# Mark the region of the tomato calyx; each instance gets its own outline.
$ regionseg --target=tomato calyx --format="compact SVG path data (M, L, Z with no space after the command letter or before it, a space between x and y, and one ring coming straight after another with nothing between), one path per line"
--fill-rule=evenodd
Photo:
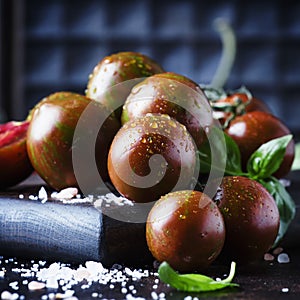
M26 137L28 127L30 122L28 121L11 121L9 122L4 124L0 124L0 148L4 147L22 139Z
M207 87L203 87L204 92L208 98L211 106L213 110L213 117L218 120L221 124L223 129L227 128L232 120L237 116L245 114L247 112L247 108L253 99L251 92L247 88L243 86L238 89L234 90L226 91L222 89L216 89L211 87Z

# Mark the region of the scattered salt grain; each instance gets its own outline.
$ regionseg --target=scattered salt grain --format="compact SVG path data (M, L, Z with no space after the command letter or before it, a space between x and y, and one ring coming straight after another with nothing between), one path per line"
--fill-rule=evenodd
M29 195L28 198L31 200L38 200L38 197L33 195Z
M289 258L288 254L284 253L280 253L277 258L277 261L280 263L288 263L290 262L290 258Z
M282 288L282 290L280 290L284 293L285 293L289 292L289 288Z
M50 277L52 278L48 278L46 281L46 287L50 289L58 289L59 285L58 282L55 277Z
M282 253L283 249L282 247L278 247L274 249L272 253L275 255L280 255L278 254Z
M69 199L71 199L75 197L78 193L78 189L75 187L69 187L62 190L58 192L53 192L51 195L52 198L60 200Z
M0 271L0 278L4 278L5 274L5 271L1 270L3 271Z
M10 282L9 285L13 290L18 290L19 288L18 286L18 282L16 281L12 282Z
M38 193L38 199L41 200L42 203L45 203L48 199L48 195L44 187L41 187Z
M1 299L4 300L17 300L19 297L20 296L16 293L11 293L8 291L3 291L1 294Z
M65 291L65 293L56 293L55 298L58 299L68 299L73 296L75 292L72 290L69 290Z
M19 194L19 199L24 199L24 195L23 194Z
M111 193L107 193L106 195L102 195L97 198L94 203L94 206L99 208L104 205L108 207L110 206L110 204L121 206L128 205L133 206L133 202L124 197L120 196L116 196L115 194Z
M276 258L271 254L269 253L265 253L264 256L264 260L267 261L272 261Z
M79 282L84 280L85 279L89 279L87 278L91 275L90 273L87 269L83 267L79 267L75 272L73 276L75 277L73 278Z
M153 291L152 293L151 291L151 295L152 299L157 300L158 298L158 297L157 293Z
M36 281L32 281L28 283L28 289L32 291L36 290L40 290L45 288L46 287L45 283Z

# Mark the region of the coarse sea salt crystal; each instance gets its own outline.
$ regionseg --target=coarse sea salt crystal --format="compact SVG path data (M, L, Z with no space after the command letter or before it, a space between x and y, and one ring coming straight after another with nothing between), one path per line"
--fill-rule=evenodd
M265 253L264 256L264 260L267 261L272 261L276 258L271 254L269 253Z
M51 277L47 279L46 282L46 287L49 288L54 289L58 289L59 287L58 281L55 277Z
M157 300L158 298L158 297L157 293L153 291L152 293L151 291L151 295L152 299Z
M289 288L282 288L282 290L280 290L284 293L285 293L289 292Z
M13 281L15 282L10 282L9 285L12 289L17 290L19 289L18 285L18 281Z
M60 200L63 199L71 199L77 195L78 193L78 189L75 187L69 187L62 190L58 192L53 192L51 195L52 198Z
M278 255L283 252L283 248L282 247L278 247L276 248L271 252L275 255Z
M5 274L5 271L1 270L3 271L0 271L0 278L4 278Z
M12 293L8 291L3 291L1 294L1 299L4 300L17 300L19 297L20 296L16 293Z
M290 262L290 258L289 258L288 254L284 253L280 253L277 258L277 261L280 263L288 263Z
M68 299L73 296L75 292L72 290L67 290L63 293L56 293L55 298L58 299Z
M32 291L36 290L40 290L45 288L46 287L45 283L36 281L32 281L28 283L28 289Z
M43 203L47 201L48 197L48 195L44 187L41 187L38 193L38 199L42 201L40 202L44 202Z

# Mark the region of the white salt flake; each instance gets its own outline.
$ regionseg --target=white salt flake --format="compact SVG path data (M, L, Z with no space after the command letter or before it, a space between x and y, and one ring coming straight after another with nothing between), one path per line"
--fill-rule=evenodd
M32 291L36 290L40 290L45 288L46 287L45 283L37 281L32 281L28 283L28 289Z
M82 267L80 267L75 271L73 276L75 277L73 278L79 282L84 280L85 279L89 279L87 278L91 275L87 268L80 266Z
M85 264L87 270L90 274L95 276L96 275L100 274L103 270L104 269L102 264L99 262L91 261L87 261Z
M158 298L158 297L157 293L153 291L152 293L151 291L151 295L152 299L157 300Z
M281 289L283 290L280 290L284 293L285 293L289 292L289 288L285 288L287 287Z
M278 255L283 252L283 248L282 247L278 247L276 248L271 252L275 255Z
M78 193L78 189L75 187L69 187L67 188L60 190L62 191L52 193L51 196L52 198L60 200L65 199L71 199L75 197Z
M269 253L265 253L264 256L264 260L267 261L272 261L276 258L271 254Z
M24 195L23 194L19 194L19 199L24 199Z
M16 281L9 283L9 285L12 289L17 290L19 289L18 284L18 282Z
M3 271L0 271L0 278L4 278L5 274L5 271L1 270Z
M290 261L290 259L287 253L280 253L277 258L277 261L280 263L289 263Z
M20 296L16 293L11 293L8 291L3 291L1 294L1 299L4 300L17 300L19 297Z
M52 289L58 289L59 286L58 281L55 277L51 277L47 279L46 282L46 287Z
M44 202L43 203L47 201L48 199L48 195L44 187L41 187L38 193L38 199L42 201L40 202Z
M73 296L75 292L72 290L69 290L65 291L65 293L56 293L55 298L58 299L68 299Z

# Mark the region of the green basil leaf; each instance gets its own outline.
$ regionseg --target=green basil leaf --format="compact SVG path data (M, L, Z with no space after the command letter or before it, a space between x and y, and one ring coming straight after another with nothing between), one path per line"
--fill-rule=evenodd
M300 170L300 143L297 143L295 146L295 157L293 163L292 168L291 168L293 171Z
M174 288L181 291L190 292L201 292L214 291L228 287L236 287L239 285L231 282L234 276L236 264L232 262L229 276L223 280L219 281L216 281L212 278L199 274L178 274L167 262L163 262L159 267L158 271L159 277L164 283L168 284Z
M209 173L213 169L219 169L223 168L224 172L229 175L237 175L242 173L241 166L241 156L240 151L237 145L234 140L219 128L213 127L211 131L207 141L200 147L199 152L200 168L200 172L205 173ZM212 155L217 156L213 158Z
M262 184L269 192L273 197L277 205L279 211L280 217L280 225L278 234L275 242L274 247L281 241L288 229L290 224L294 218L296 213L296 208L295 203L292 198L288 192L278 179L272 177L264 182L264 180L260 181Z
M287 135L282 137L273 139L265 143L258 148L251 156L248 161L247 166L247 170L251 177L255 179L261 179L266 178L272 175L276 171L277 171L284 157L287 145L292 140L292 135Z

